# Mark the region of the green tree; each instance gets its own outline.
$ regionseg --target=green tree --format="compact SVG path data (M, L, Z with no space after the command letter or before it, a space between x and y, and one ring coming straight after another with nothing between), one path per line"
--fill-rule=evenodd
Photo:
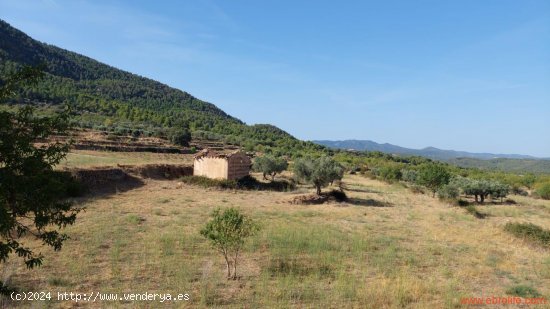
M459 196L460 192L460 188L452 182L447 184L440 187L437 191L438 196L440 199L449 200L456 200Z
M189 146L189 142L191 141L191 133L188 127L184 126L179 126L171 130L169 134L169 138L172 143L181 146L185 146L183 147Z
M64 158L68 150L68 144L57 142L34 144L38 140L45 141L49 135L64 135L69 128L68 113L64 112L52 117L39 118L35 116L31 107L27 106L14 113L4 111L0 112L0 262L6 262L10 255L14 253L23 259L28 268L40 266L43 260L42 254L36 254L22 243L23 236L31 235L56 250L60 250L68 235L60 233L58 229L74 223L78 209L73 208L72 204L66 201L68 187L67 179L52 169ZM25 68L7 77L0 84L0 102L11 96L19 86L33 84L40 78L41 72L35 68ZM8 289L0 281L0 290L5 293Z
M531 173L530 173L523 176L520 181L522 185L528 188L528 189L532 189L537 180L537 176Z
M217 208L211 215L212 218L199 233L209 240L213 247L220 251L224 257L227 269L227 278L237 279L237 266L239 258L239 254L247 238L256 234L259 229L259 225L251 219L244 215L234 208L229 208L223 211Z
M451 175L445 167L439 164L431 163L422 166L419 171L417 177L417 183L426 187L432 191L434 198L435 194L439 188L445 185L450 182Z
M387 182L393 183L394 182L401 180L402 176L401 166L392 164L386 164L378 169L377 171L377 175Z
M275 175L287 169L288 165L287 161L282 158L276 158L272 156L267 155L265 156L254 158L254 162L252 167L254 171L263 173L263 179L267 179L267 175L271 176L273 181L275 179Z
M506 197L509 191L509 186L501 183L497 181L482 179L472 179L464 178L462 182L462 189L466 195L473 195L476 202L483 203L490 194L492 198L502 198Z
M330 157L324 156L314 160L310 159L297 159L294 165L294 176L300 181L313 184L315 186L317 195L321 195L321 189L336 180L341 180L343 177L344 170L343 166Z

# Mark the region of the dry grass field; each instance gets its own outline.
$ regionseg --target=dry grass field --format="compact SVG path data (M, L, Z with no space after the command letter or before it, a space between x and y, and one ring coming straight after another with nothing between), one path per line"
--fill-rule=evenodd
M485 219L477 219L462 208L452 206L426 195L414 194L399 184L391 185L357 175L345 175L350 202L310 206L293 205L287 202L297 194L314 191L304 186L293 192L229 191L177 185L177 181L146 180L144 185L136 189L112 195L85 198L78 201L87 209L78 216L77 224L66 229L71 238L59 253L42 247L40 251L47 257L42 268L27 270L19 259L13 258L0 267L1 278L25 291L128 293L189 293L189 302L169 303L132 301L102 302L8 302L7 306L23 307L80 308L238 307L255 308L458 308L462 297L508 296L509 289L523 285L529 286L550 300L550 252L507 234L502 228L506 222L530 222L550 228L550 202L511 195L518 204L478 206L478 210L488 215ZM200 236L199 231L215 207L237 207L261 223L262 231L248 242L239 271L240 280L226 280L223 258ZM99 163L136 163L156 159L141 153L138 158L111 153L103 156L86 152L71 154L71 164L88 166ZM163 155L171 163L171 156ZM27 240L35 246L40 244Z
M101 166L113 166L119 164L135 165L140 164L193 164L193 155L187 155L164 153L138 152L111 152L87 150L73 150L67 155L67 159L57 166L60 168L65 168L80 167L85 168Z

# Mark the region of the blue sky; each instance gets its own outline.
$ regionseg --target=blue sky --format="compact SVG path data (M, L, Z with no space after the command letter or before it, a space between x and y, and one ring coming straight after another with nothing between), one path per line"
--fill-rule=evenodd
M271 123L302 139L368 139L414 148L433 147L481 152L518 153L550 157L550 1L513 0L407 1L221 1L205 0L183 1L124 1L0 0L0 17L38 40L81 53L116 67L158 80L212 103L249 124Z

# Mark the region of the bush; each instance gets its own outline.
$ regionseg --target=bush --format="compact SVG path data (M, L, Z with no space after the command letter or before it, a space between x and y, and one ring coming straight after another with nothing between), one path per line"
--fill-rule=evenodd
M385 181L388 182L392 183L401 180L402 175L400 166L388 165L387 165L382 167L377 170L377 175Z
M541 295L536 289L531 286L525 285L517 285L510 288L506 291L507 294L521 297L526 298L536 298L541 296Z
M456 200L459 196L460 191L458 186L455 185L450 183L441 187L437 192L439 198L442 199L452 200Z
M251 219L244 215L234 208L230 208L225 210L217 209L211 215L212 219L201 229L200 234L209 240L214 248L221 252L226 262L227 274L228 278L237 279L237 266L239 259L239 254L247 238L256 234L260 229L258 224Z
M528 192L517 186L512 186L511 189L510 188L512 194L524 196L528 196Z
M180 179L184 183L194 185L196 185L207 188L231 189L238 190L258 190L281 191L291 191L295 189L295 185L294 184L284 180L278 181L274 181L267 183L261 182L251 176L247 176L237 180L217 179L213 179L202 176L185 176Z
M410 170L405 169L401 170L401 172L402 176L401 177L402 180L411 183L416 183L418 175L418 172L414 170Z
M179 128L172 130L169 134L169 138L172 143L179 146L188 146L190 141L191 141L191 134L189 130L187 128L183 127L184 128Z
M510 222L505 225L504 230L512 234L517 237L525 239L546 247L550 247L550 230L543 229L541 227L531 223L512 223Z
M545 182L547 183L543 183L537 186L536 189L535 193L540 197L547 200L550 199L550 182Z
M446 167L440 164L430 163L422 166L418 174L417 183L426 187L432 191L434 197L438 189L445 185L449 183L451 176Z
M207 188L212 187L223 189L236 189L237 185L236 181L232 180L222 179L212 179L207 177L201 176L185 176L180 179L183 183L194 185L196 185Z

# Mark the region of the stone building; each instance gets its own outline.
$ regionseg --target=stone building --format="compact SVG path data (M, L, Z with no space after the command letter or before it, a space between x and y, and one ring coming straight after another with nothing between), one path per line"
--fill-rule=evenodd
M194 157L194 169L193 174L196 176L203 176L215 179L239 179L248 175L251 167L251 159L243 152L238 150L227 154L215 152L205 148Z

